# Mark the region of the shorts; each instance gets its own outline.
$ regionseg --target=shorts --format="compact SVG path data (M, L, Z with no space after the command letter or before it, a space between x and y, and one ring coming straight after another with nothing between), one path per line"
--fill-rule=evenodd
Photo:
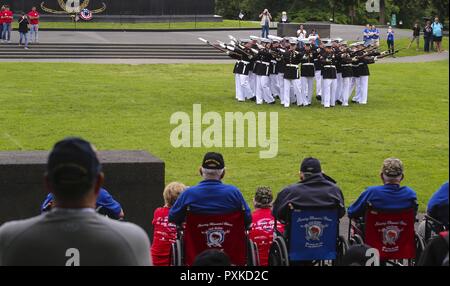
M439 36L433 36L433 41L436 42L441 42L442 40L442 36L437 37Z

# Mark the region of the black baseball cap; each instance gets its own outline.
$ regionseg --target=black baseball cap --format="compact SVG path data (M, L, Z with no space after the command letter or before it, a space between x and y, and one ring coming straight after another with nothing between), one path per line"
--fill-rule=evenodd
M302 163L300 169L301 172L306 173L311 173L313 174L322 172L321 165L319 160L315 158L309 157L310 158L305 158Z
M56 185L68 185L91 184L99 173L101 172L101 165L91 144L87 141L83 139L74 137L70 137L58 142L54 146L48 158L47 168L47 172L50 182Z
M224 169L225 167L224 159L223 158L222 154L213 152L209 152L207 153L206 153L203 160L202 167L206 169Z

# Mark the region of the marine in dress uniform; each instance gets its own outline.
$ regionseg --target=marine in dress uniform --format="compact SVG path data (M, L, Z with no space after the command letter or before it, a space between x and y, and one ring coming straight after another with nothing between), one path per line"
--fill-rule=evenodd
M314 88L313 83L315 75L314 52L311 48L311 43L307 40L303 40L303 48L301 60L301 88L302 86L303 99L306 99L307 104L305 106L311 105L312 101L313 91Z
M352 59L349 53L343 53L340 57L341 66L342 72L342 106L347 107L348 105L352 90L351 89L352 82L353 76L353 72Z
M322 101L322 65L320 60L319 62L319 58L323 52L323 49L318 46L317 47L315 44L311 46L315 51L313 55L313 59L315 68L315 72L316 92L316 99Z
M255 72L256 74L256 104L262 104L265 102L270 104L274 104L275 100L272 95L272 92L270 88L270 77L269 79L270 71L270 63L273 58L269 50L270 49L271 41L270 39L264 39L266 38L260 40L264 46L264 48L260 50L256 58Z
M280 97L281 95L281 88L279 82L279 77L278 77L280 61L278 57L273 56L273 55L278 53L278 49L280 46L280 41L277 39L273 38L272 40L272 44L270 49L272 50L272 59L270 65L270 73L269 77L270 79L270 86L272 93L273 97Z
M325 108L327 108L335 106L336 99L335 99L337 84L337 79L336 60L335 55L333 52L331 43L327 43L325 46L325 51L323 55L319 59L322 63L323 67L322 71L323 83L323 104Z
M251 88L249 76L251 65L251 61L253 57L250 52L247 46L250 40L246 39L241 39L239 43L246 45L244 52L237 50L237 53L241 56L236 63L234 70L236 81L236 96L237 100L241 102L252 99L255 95L253 90Z
M283 99L284 107L289 108L291 100L290 99L291 86L293 87L295 95L297 99L297 105L299 106L308 105L308 102L303 98L303 94L301 88L300 72L299 65L301 61L301 53L296 50L297 44L297 38L290 38L290 49L284 53L283 57L285 65L284 82L284 86Z

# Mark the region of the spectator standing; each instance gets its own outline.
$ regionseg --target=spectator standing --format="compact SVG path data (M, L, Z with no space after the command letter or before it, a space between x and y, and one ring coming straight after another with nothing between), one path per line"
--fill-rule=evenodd
M50 193L54 194L57 207L51 211L30 219L5 223L0 229L0 266L151 266L150 250L150 243L144 230L134 224L116 221L100 215L95 212L96 200L104 180L104 175L94 147L88 142L79 138L66 138L55 145L49 156L45 178L46 187Z
M3 4L0 9L0 39L2 43L3 41L3 23L4 21L2 16L4 9L5 11L5 7Z
M425 26L423 30L424 38L424 51L426 52L430 52L430 46L433 40L433 30L431 26L431 21L427 21Z
M262 28L262 38L268 38L270 28L270 24L272 19L272 17L268 9L264 9L264 10L259 16L259 17L261 20L260 24Z
M176 182L172 182L165 187L163 194L165 205L155 210L152 224L154 228L154 231L151 249L151 254L153 262L155 266L170 266L170 254L171 244L175 242L177 237L177 230L175 225L168 222L168 217L169 211L179 196L186 188L184 184Z
M409 49L414 41L416 41L416 51L419 51L420 39L420 27L418 23L416 22L414 25L413 29L412 27L413 33L413 35L411 40L408 46L408 50Z
M437 17L436 16L434 23L431 25L433 33L433 41L436 45L436 48L438 53L442 52L441 44L442 40L442 35L443 25L439 22L439 18Z
M388 50L390 53L394 53L394 49L395 33L391 26L389 26L387 33L387 42ZM394 54L391 56L395 58L395 54Z
M363 31L363 36L364 46L369 46L371 42L371 25L369 24L368 23Z
M304 40L308 38L307 31L305 30L303 25L300 25L298 30L297 31L297 36L300 47L303 48L304 46Z
M24 45L24 49L28 49L28 39L29 25L28 16L23 13L22 13L21 17L18 21L19 25L19 29L18 29L20 34L19 47L23 44Z
M288 23L290 22L288 18L287 13L286 11L283 11L280 19L279 23L283 24L284 23Z
M9 43L11 42L10 37L11 37L11 33L13 17L13 13L10 9L9 6L6 5L4 10L3 11L0 16L2 19L3 25L2 34L2 38L4 42L8 42Z
M28 14L28 15L30 22L30 42L37 43L38 43L39 38L38 36L39 26L39 22L40 16L36 9L36 7L32 7L31 11Z
M374 25L372 25L371 34L371 40L372 44L373 44L377 47L381 46L380 45L380 32L376 26Z

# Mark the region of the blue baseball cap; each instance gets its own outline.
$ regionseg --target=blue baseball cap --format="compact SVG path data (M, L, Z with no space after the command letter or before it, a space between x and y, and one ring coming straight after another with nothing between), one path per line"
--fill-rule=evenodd
M69 137L57 142L54 146L48 158L47 168L47 172L50 182L57 185L91 184L99 173L101 172L101 165L98 159L97 155L92 146L89 142L83 139L74 137Z

